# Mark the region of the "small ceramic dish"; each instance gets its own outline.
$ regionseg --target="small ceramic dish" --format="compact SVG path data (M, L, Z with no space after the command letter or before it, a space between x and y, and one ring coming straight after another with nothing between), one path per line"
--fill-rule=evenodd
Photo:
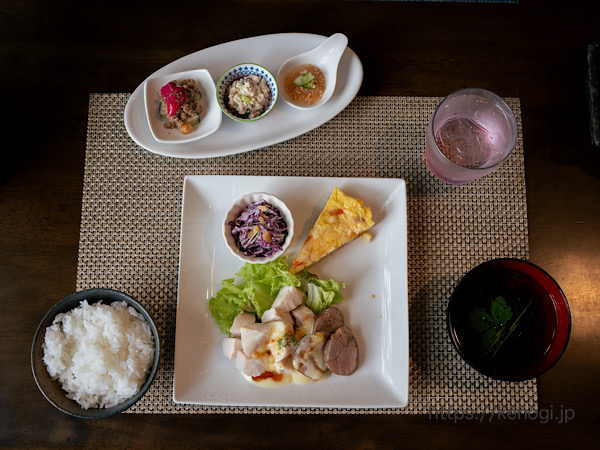
M264 192L257 192L245 195L236 201L224 218L222 235L228 248L238 258L244 262L257 263L266 263L274 260L283 255L289 246L293 238L294 232L294 222L293 217L288 207L282 200L275 196ZM283 220L287 226L287 234L284 241L280 246L280 250L275 253L268 256L258 256L246 255L238 246L237 240L232 233L233 223L250 204L261 201L262 199L279 211Z
M148 390L155 378L158 369L160 357L160 340L158 331L151 317L140 303L125 293L109 289L90 289L77 292L62 299L47 312L39 324L34 337L31 350L31 365L34 378L39 389L46 399L59 410L74 417L94 419L108 417L125 411L138 401ZM133 307L144 319L149 326L154 342L154 360L148 371L146 379L137 393L120 404L109 408L91 408L85 409L73 400L67 398L67 394L62 388L59 382L51 377L44 362L44 349L41 345L45 342L46 329L53 324L55 317L59 314L68 312L78 307L83 300L87 300L90 305L102 300L103 304L110 304L114 302L126 302L128 306Z
M257 64L249 63L242 63L234 66L227 70L220 78L217 83L216 90L216 96L218 104L225 115L238 122L253 122L263 118L271 112L275 105L279 96L279 92L277 82L274 76L264 67ZM251 118L245 118L236 114L228 107L227 102L228 88L235 80L254 75L264 78L271 93L271 95L269 103L259 116ZM248 102L253 102L247 95Z
M278 85L282 88L281 96L286 103L295 108L304 110L308 110L320 107L330 99L335 89L339 62L348 45L348 38L344 35L340 33L336 33L328 38L317 47L307 52L291 57L282 64L278 72L277 79ZM288 74L298 68L309 64L318 68L323 74L325 81L325 90L319 100L311 104L304 104L292 99L286 90L286 86L285 81Z
M558 284L542 269L526 261L509 258L499 258L480 264L465 275L455 289L448 304L447 321L450 338L459 355L474 369L494 379L510 381L520 381L535 378L548 370L561 358L568 344L571 326L569 307L565 296Z
M198 69L148 79L144 84L144 96L147 119L152 135L156 141L169 144L186 143L206 137L219 129L222 121L222 114L215 98L215 84L208 70ZM166 119L160 118L161 88L171 81L181 81L186 79L194 79L202 97L201 101L202 111L200 115L200 123L188 134L181 134L177 128L169 129L165 128Z

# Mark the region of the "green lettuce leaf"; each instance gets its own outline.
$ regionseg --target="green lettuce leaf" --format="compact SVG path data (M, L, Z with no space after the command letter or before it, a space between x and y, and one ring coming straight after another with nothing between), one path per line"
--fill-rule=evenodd
M244 311L250 312L251 308L250 302L248 302L243 290L234 284L234 278L230 278L222 281L222 288L217 292L215 296L209 300L209 310L219 329L224 333L228 334L234 319L240 313Z
M280 257L274 261L263 264L257 264L245 263L236 275L241 279L236 283L235 278L229 278L222 281L222 287L209 301L209 310L218 327L223 333L230 335L229 331L236 316L243 312L255 313L259 320L265 311L271 307L279 292L283 286L295 286L302 290L305 296L305 304L316 314L335 303L341 302L345 298L341 295L341 291L345 286L343 282L339 283L332 280L327 281L318 279L304 270L297 274L291 274L286 261L287 257Z
M301 283L301 288L305 294L305 305L317 314L333 304L341 302L345 299L341 294L341 290L345 287L345 283L341 282L337 282L331 279L327 281L318 279L316 277L305 270L298 273L298 277Z

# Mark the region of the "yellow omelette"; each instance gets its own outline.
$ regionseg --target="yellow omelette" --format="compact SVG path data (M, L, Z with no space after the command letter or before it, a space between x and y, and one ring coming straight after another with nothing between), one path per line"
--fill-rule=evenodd
M359 236L374 226L371 208L365 206L363 201L346 195L336 187L329 198L293 263L290 272L295 273L301 271Z

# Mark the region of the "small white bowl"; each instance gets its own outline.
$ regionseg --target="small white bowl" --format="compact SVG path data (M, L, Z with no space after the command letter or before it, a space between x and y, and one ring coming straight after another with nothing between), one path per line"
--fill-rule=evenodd
M257 264L267 263L276 259L284 254L292 241L294 233L294 222L292 214L286 204L280 199L274 195L262 192L257 192L245 195L235 202L224 218L222 234L226 244L232 253L242 261ZM264 200L272 206L278 209L287 225L288 233L280 251L272 255L264 257L254 257L249 255L245 255L238 248L234 237L232 234L232 227L231 222L235 221L238 217L246 208L249 204Z
M184 143L204 138L220 128L222 120L222 114L215 98L215 84L208 70L204 69L198 69L166 75L149 79L144 83L144 93L147 118L152 135L156 141L163 143ZM172 81L181 81L185 79L194 79L202 95L202 111L200 124L189 134L182 134L176 129L168 129L164 127L166 121L159 116L161 97L160 90L163 86Z
M217 83L216 90L216 96L218 104L225 115L238 122L253 122L263 118L273 109L277 101L279 95L279 91L276 79L265 67L252 63L242 63L234 66L227 70L220 78ZM258 117L250 119L241 118L232 113L228 108L226 104L226 95L228 86L236 80L251 75L256 75L265 79L271 91L271 100L266 110Z

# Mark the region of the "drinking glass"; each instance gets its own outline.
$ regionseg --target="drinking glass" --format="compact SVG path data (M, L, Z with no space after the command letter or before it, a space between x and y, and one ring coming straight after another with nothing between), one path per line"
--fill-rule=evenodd
M427 129L425 155L429 170L439 179L449 184L458 185L469 183L494 171L507 159L516 145L517 135L517 123L513 112L505 102L495 94L483 89L469 88L459 90L444 98L433 114Z

